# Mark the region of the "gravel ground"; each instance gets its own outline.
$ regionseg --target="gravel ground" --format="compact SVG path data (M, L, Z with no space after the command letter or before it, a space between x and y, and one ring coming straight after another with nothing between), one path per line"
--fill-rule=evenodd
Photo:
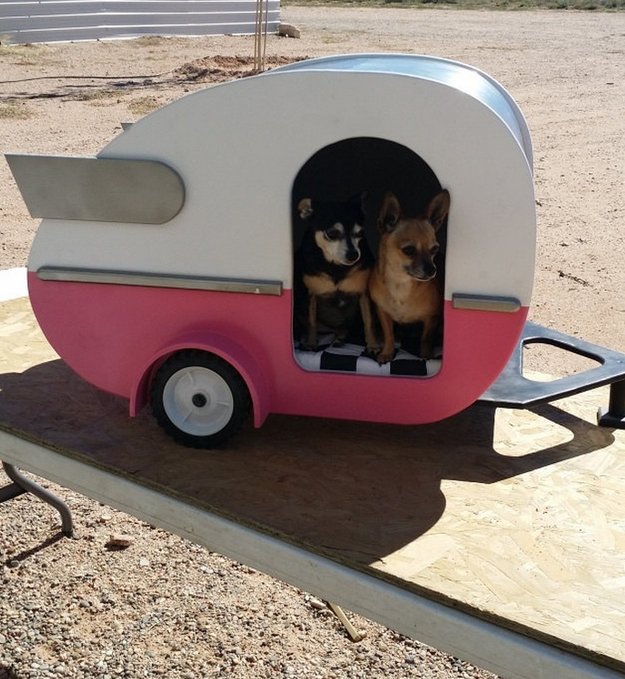
M59 677L65 679L162 677L184 679L227 676L253 678L297 677L326 678L419 677L429 679L483 679L494 676L353 614L348 617L365 638L355 644L324 602L238 563L71 492L41 480L45 486L60 494L71 507L77 530L73 539L62 537L56 513L31 496L18 497L0 509L0 679ZM0 486L8 479L0 471Z

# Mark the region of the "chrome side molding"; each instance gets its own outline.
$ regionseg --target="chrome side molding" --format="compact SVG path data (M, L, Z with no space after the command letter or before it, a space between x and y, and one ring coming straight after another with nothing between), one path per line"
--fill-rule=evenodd
M513 297L459 293L452 293L452 308L457 309L511 313L517 312L521 308L521 304L519 300Z
M234 292L251 294L280 296L282 292L282 282L278 281L235 279L216 278L197 276L169 274L157 274L142 272L84 269L46 266L38 269L37 275L40 280L53 281L136 286L224 292Z

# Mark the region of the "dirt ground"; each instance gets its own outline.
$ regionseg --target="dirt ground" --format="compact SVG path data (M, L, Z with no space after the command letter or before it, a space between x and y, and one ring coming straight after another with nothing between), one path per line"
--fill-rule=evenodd
M282 20L300 28L300 39L268 37L267 62L269 66L298 58L330 54L378 51L430 54L462 61L479 67L501 82L518 102L532 132L538 225L535 288L530 317L539 323L624 352L625 348L625 13L558 12L538 11L512 12L350 8L306 8L293 6L282 9ZM145 38L137 40L48 45L0 46L0 269L23 266L38 223L29 217L2 155L10 152L92 156L121 131L121 122L131 122L185 94L249 72L254 46L253 37L224 36L186 39ZM399 641L380 632L370 651L378 665L361 676L484 677L476 670L431 657L424 651L388 649ZM529 366L555 375L581 368L583 361L542 348L528 353ZM327 674L322 668L298 676L359 676L348 655ZM221 563L212 566L220 577L247 578L258 589L260 575ZM260 672L258 664L244 671L246 661L223 665L225 673L248 677L280 675ZM91 528L108 522L127 532L145 528L108 514L106 520L92 519ZM285 650L291 659L322 651L304 641ZM24 666L19 676L50 676ZM390 651L405 654L398 662L385 665ZM188 673L164 672L167 676L197 676L198 663ZM137 532L136 542L148 551L148 539ZM192 557L199 564L204 554L192 548ZM86 673L60 672L60 676L94 676ZM172 556L180 549L178 542L171 544ZM28 550L28 531L20 539ZM301 611L284 620L290 625ZM29 660L42 662L33 650ZM120 560L118 577L126 577ZM97 641L84 652L95 653ZM123 676L149 676L138 671ZM437 669L425 669L431 659ZM14 577L7 571L5 586ZM37 588L36 575L29 586ZM277 658L283 651L273 647ZM259 658L267 651L255 650Z

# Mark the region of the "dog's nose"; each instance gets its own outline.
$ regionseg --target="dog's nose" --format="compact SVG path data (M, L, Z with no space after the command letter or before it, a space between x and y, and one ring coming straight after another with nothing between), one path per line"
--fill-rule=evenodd
M437 271L437 267L433 264L429 264L424 267L424 273L430 278L435 276Z
M348 263L353 263L357 261L359 257L359 253L355 251L348 251L345 258Z

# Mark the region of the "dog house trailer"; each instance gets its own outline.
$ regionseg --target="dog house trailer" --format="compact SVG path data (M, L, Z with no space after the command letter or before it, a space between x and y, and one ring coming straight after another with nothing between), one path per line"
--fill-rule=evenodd
M524 118L509 94L487 74L464 64L425 56L379 54L342 56L303 61L264 74L215 86L186 96L146 116L115 138L94 158L7 156L31 215L42 218L28 260L29 295L39 324L55 350L77 373L97 387L128 399L132 416L151 400L160 423L183 444L209 447L220 444L237 429L250 407L257 427L271 412L416 425L446 418L469 406L494 382L516 347L527 316L534 274L535 222L531 144ZM293 340L293 255L300 235L295 206L304 195L332 201L365 191L368 239L375 253L375 212L385 190L394 191L416 211L441 186L451 197L444 244L444 330L440 358L422 363L421 378L400 369L359 358L353 372L332 365L321 370L302 361Z

